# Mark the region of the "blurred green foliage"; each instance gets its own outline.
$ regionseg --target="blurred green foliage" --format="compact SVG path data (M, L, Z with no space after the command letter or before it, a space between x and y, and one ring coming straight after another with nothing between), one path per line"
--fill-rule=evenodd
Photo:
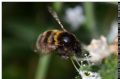
M65 28L71 32L70 25L65 22L63 18L64 18L64 14L66 9L68 8L72 8L79 5L83 7L83 11L85 9L84 4L85 6L85 3L71 2L58 3L36 2L3 2L2 5L2 70L3 74L2 75L3 79L35 79L36 72L37 72L39 56L38 54L34 53L34 48L36 40L39 34L46 30L51 29L60 29L60 28L56 22L52 17L48 11L47 7L50 6L54 8L58 14ZM97 36L103 35L107 36L108 33L110 28L111 23L115 20L117 20L117 5L113 3L92 3L94 12L94 21L95 25L93 29L97 30L96 31L91 33L91 28L88 29L89 25L87 25L87 22L84 24L77 30L73 32L80 40L81 42L85 44L89 44L92 39L94 37L92 33L96 33L97 31ZM74 79L75 75L77 75L77 73L74 68L71 62L68 60L61 59L59 56L56 56L52 55L49 60L50 62L47 67L47 71L45 77L47 79ZM104 79L111 79L108 77ZM88 12L84 12L89 14L89 9ZM102 72L102 71L103 70L99 71Z
M87 66L87 65L79 69L82 70L84 71L84 70L88 71L95 72L99 73L102 79L118 79L118 69L117 71L118 67L118 59L116 55L113 54L109 56L103 60L100 64L95 65L91 66L93 65L89 66ZM80 75L78 75L74 78L77 79L81 79Z
M98 72L100 73L103 79L118 79L118 69L117 71L118 65L118 60L117 56L113 55L110 56L106 59L104 60L101 66L101 67Z

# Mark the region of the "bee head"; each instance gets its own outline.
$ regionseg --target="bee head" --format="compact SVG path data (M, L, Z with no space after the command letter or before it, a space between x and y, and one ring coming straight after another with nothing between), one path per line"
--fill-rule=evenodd
M76 56L77 57L81 57L82 55L82 49L81 44L77 41L76 41L74 46L73 49L72 49Z
M64 32L60 35L59 40L60 44L66 47L72 47L70 46L74 45L75 40L76 40L74 36L71 34L67 32Z
M61 46L59 47L61 51L60 50L61 54L62 54L67 57L69 57L69 55L73 55L74 54L79 57L81 55L80 51L81 53L81 48L80 44L77 40L75 36L72 34L67 32L63 32L59 37L59 39L58 39Z

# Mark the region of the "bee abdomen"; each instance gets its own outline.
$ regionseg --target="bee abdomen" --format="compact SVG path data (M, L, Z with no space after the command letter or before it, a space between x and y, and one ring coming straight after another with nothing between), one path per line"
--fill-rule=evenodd
M38 38L36 45L38 51L45 54L46 52L46 54L49 53L57 48L56 44L55 46L55 41L54 37L58 30L51 30L47 31L40 35Z

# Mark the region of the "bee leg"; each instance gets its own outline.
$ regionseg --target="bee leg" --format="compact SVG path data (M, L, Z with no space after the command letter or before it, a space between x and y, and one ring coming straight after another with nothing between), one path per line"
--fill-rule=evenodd
M73 52L74 52L76 57L79 58L83 57L82 56L82 50L80 45L76 44L75 45L73 48Z
M71 57L71 61L73 65L79 74L79 67L78 69L74 62L72 58Z
M78 59L75 57L75 60L79 67L81 67L81 64L80 64Z
M62 58L66 59L70 58L67 56L62 56Z
M67 59L69 58L69 54L65 51L64 52L63 48L59 48L57 54L62 57L62 58Z

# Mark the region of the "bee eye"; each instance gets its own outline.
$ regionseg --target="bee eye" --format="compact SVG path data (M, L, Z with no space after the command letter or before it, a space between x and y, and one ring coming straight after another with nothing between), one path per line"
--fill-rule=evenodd
M63 39L64 43L70 43L71 41L69 37L64 37Z
M74 44L75 38L73 35L67 32L62 33L59 37L59 40L62 45L66 46L70 46Z
M62 44L64 44L66 46L70 46L74 44L74 38L70 36L64 36L62 39Z

